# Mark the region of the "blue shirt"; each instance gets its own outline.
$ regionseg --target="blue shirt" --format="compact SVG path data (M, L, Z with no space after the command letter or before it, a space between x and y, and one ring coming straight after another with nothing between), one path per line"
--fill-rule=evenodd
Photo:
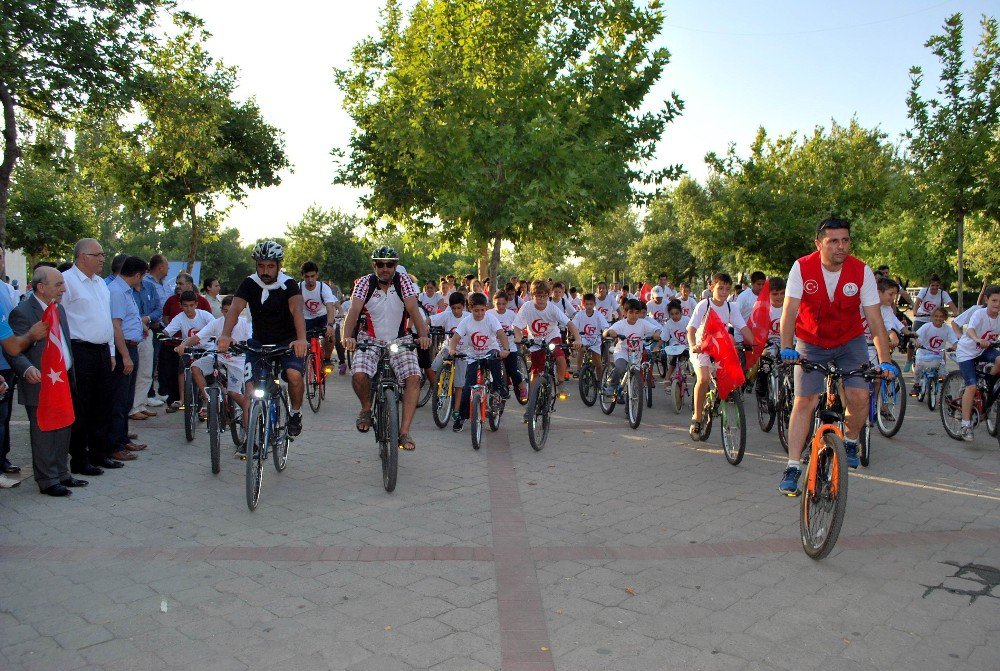
M133 296L135 291L121 277L117 277L109 286L110 294L111 315L112 319L122 319L121 325L125 340L138 341L142 340L142 324L139 309Z
M163 318L162 309L168 297L167 289L158 281L150 275L147 274L144 278L140 291L143 295L145 304L150 311L147 313L143 312L143 316L149 316L151 322L162 322Z
M0 340L6 339L14 335L8 324L9 314L15 306L11 301L11 298L6 286L0 283ZM1 347L0 350L0 370L7 370L11 368Z

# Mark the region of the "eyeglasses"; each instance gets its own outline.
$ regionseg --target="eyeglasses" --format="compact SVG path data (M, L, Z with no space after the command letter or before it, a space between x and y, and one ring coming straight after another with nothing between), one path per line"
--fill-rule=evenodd
M101 253L84 253L85 255L95 257L99 257L103 258L107 255L103 252L99 252Z
M385 268L393 268L397 265L397 261L375 261L375 266L380 269Z

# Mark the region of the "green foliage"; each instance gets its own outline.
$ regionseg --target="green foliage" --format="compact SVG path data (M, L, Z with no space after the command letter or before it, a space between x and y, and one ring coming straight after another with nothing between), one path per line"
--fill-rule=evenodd
M368 255L354 231L361 225L361 221L354 217L335 210L327 210L312 204L306 211L298 223L288 226L285 237L287 241L284 264L285 272L298 278L302 263L312 260L319 265L321 279L332 279L342 287L350 287L357 276L365 272L369 265Z

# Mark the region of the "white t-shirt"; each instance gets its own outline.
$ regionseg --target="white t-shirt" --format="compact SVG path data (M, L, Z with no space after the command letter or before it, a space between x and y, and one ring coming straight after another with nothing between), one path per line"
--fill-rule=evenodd
M571 299L567 294L557 300L550 297L550 303L554 304L566 314L569 319L575 312L573 308Z
M629 324L627 319L622 319L612 324L610 328L619 336L627 336L625 340L618 339L614 349L615 359L627 359L629 352L637 352L642 345L642 339L655 335L661 326L652 324L648 319L638 319L635 324Z
M880 304L876 278L867 263L864 267L863 283L860 289L861 303L862 307ZM800 265L796 260L791 269L786 284L786 296L797 299L801 299L803 294L803 283ZM820 264L830 302L832 301L840 278L841 270L831 272Z
M649 324L655 328L655 332L662 338L662 334L663 324L653 318L647 314L645 319Z
M772 305L769 310L769 316L770 322L768 334L768 343L778 345L780 346L780 320L783 309L781 306L775 307Z
M514 310L507 308L502 315L494 308L490 309L486 314L495 317L505 331L513 331L513 323L517 314ZM514 351L515 348L512 336L508 334L509 351Z
M398 296L393 282L390 282L386 291L377 283L375 289L367 303L363 306L362 311L367 317L367 334L380 341L387 342L397 339L400 324L402 323L405 310L404 299L417 296L418 290L408 275L402 273L397 266L402 296ZM351 300L365 301L371 275L365 275L357 281L351 294Z
M652 300L647 303L648 316L661 324L667 319L667 300L662 301L658 304Z
M680 304L681 304L682 316L690 318L697 304L697 301L690 294L687 299L681 299L678 294L677 299Z
M195 313L195 317L189 319L184 312L177 314L170 322L165 329L165 334L169 336L176 336L183 339L196 335L206 326L216 319L210 312L198 309Z
M533 301L524 304L520 309L513 323L514 328L526 328L531 339L541 339L548 343L555 338L560 337L560 327L566 326L569 322L568 317L555 305L550 302L544 310L540 311L536 308ZM533 351L542 348L536 345L531 347Z
M968 325L968 329L974 329L979 339L985 338L990 339L1000 335L1000 314L992 319L986 309L975 312ZM956 360L960 362L975 359L984 352L985 348L981 347L978 342L974 342L966 331L959 341L956 352Z
M675 321L669 318L664 322L661 333L661 338L663 338L667 345L687 345L687 327L691 318L682 315L681 320Z
M222 329L225 319L224 317L219 317L205 326L197 333L202 347L208 350L215 350L215 343L209 339L221 337ZM241 315L232 329L231 337L235 341L242 342L252 338L252 331L248 322ZM219 356L229 362L243 358L243 355L235 355L229 351Z
M572 321L580 332L583 344L586 347L600 349L602 333L608 328L609 324L603 315L595 309L592 315L588 316L585 310L578 311L574 316Z
M962 327L967 327L973 315L977 312L985 307L985 306L977 304L970 307L953 320L953 324Z
M304 281L299 283L303 301L302 313L305 320L317 318L327 314L326 307L326 303L335 303L337 302L332 290L325 282L317 282L315 288L311 290L308 289Z
M958 342L958 338L953 329L948 325L943 323L940 327L935 327L930 321L919 328L916 333L918 343L922 349L936 355L941 355L947 347Z
M597 298L595 304L595 309L603 315L608 320L614 319L617 314L618 307L617 300L609 294L603 299Z
M447 338L454 334L461 322L469 313L463 312L462 317L456 317L453 313L451 307L443 312L430 316L429 322L431 326L443 328ZM459 348L461 348L464 341L459 341Z
M578 295L576 298L570 297L570 302L573 309L574 314L582 309L582 297Z
M747 288L738 295L735 301L735 304L744 320L745 321L749 318L753 310L755 304L758 300L759 296L753 293L752 288ZM734 334L735 343L739 343L743 341L743 337L741 332L737 331Z
M482 358L492 350L499 350L500 346L497 336L497 331L502 330L502 325L496 317L488 312L478 322L470 312L460 323L455 331L461 338L461 342L465 344L463 350L470 358Z
M693 325L696 331L696 340L698 337L697 331L702 326L707 316L708 306L710 305L725 325L731 325L735 330L739 330L745 327L746 323L737 307L728 301L721 306L716 306L711 299L707 299L698 303L688 325Z
M932 295L929 288L923 288L917 295L914 301L914 316L916 319L929 318L932 312L937 309L952 302L952 299L948 293L940 288L936 295Z
M435 292L432 296L427 296L426 292L422 291L418 296L418 302L425 313L429 316L437 313L439 304L443 297L440 292Z
M886 331L894 331L901 332L904 326L896 316L892 306L880 305L880 311ZM873 346L873 336L863 308L861 310L862 324L866 341L869 346Z

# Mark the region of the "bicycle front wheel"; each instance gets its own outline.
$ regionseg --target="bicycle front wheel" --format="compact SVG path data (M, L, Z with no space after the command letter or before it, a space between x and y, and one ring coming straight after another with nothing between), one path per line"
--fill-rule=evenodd
M230 417L229 426L232 439L235 446L239 447L243 445L246 438L246 428L243 422L243 408L231 398L227 398L224 402L230 405Z
M872 425L871 421L866 421L862 428L858 441L859 453L859 458L861 465L867 468L870 464L871 451L872 447Z
M605 367L603 378L598 393L601 411L608 416L613 413L617 401L615 395L606 395L605 390L613 387L613 368L609 367Z
M434 394L435 389L435 385L431 383L425 371L421 370L421 384L418 399L417 407L424 407Z
M741 462L745 452L746 438L746 422L742 398L736 392L720 404L720 429L723 449L727 461L734 466Z
M961 401L965 386L961 372L956 370L949 373L942 384L939 408L943 426L949 437L956 440L962 440L961 431L961 422L962 416Z
M396 487L398 471L399 447L399 414L398 395L394 389L389 388L384 390L381 396L378 411L380 420L383 428L382 433L383 439L379 447L383 481L383 486L386 492L392 492Z
M936 410L940 395L941 379L935 374L930 380L927 385L926 397L928 408L932 412Z
M185 370L184 379L184 393L185 397L184 408L184 424L186 441L190 442L194 441L196 425L198 416L198 406L197 399L195 395L196 389L190 367Z
M776 403L776 419L778 430L779 440L786 454L787 454L789 449L788 444L789 422L794 400L793 390L789 384L783 383L778 386L778 397Z
M579 388L581 399L586 406L591 407L596 403L599 390L595 370L592 365L587 364L583 368L579 376Z
M846 454L843 442L835 433L828 431L823 435L823 446L807 466L806 481L800 511L800 535L804 550L809 557L818 560L827 556L832 550L838 538L845 516L848 488Z
M667 356L661 351L656 358L655 363L656 367L661 379L665 379L667 374L668 365L667 364Z
M320 383L316 372L317 360L310 352L307 356L305 363L306 379L305 392L310 407L314 413L319 411L321 403L319 388Z
M246 458L246 500L248 508L252 511L256 509L258 505L262 481L263 464L266 457L267 433L266 407L262 401L254 401L251 406Z
M996 438L998 435L998 430L1000 430L1000 400L996 400L988 413L986 417L986 423L988 434Z
M530 367L527 359L525 355L521 353L516 353L517 358L516 361L518 371L521 375L521 379L528 385L530 382ZM527 404L527 400L523 400L519 392L515 394L520 405L524 406Z
M888 438L894 436L900 429L905 415L907 396L905 382L902 378L901 372L897 366L895 372L896 377L891 381L881 380L878 386L878 405L877 409L878 427L881 434Z
M529 440L532 447L536 452L543 449L549 432L550 422L550 408L553 391L553 383L548 374L544 374L537 379L530 392L527 408L529 419L528 426Z
M482 412L485 401L483 389L473 389L470 396L470 407L469 411L470 421L470 428L473 450L479 450L482 445L483 427Z
M213 474L218 474L221 469L221 448L220 444L222 429L220 426L221 407L220 398L220 389L213 385L208 388L208 427L210 443L210 455L211 469Z
M438 375L433 404L433 418L436 426L443 429L447 426L451 415L452 403L452 392L451 377L453 369L442 368Z
M651 408L653 400L653 391L655 387L655 384L653 376L652 368L648 368L643 376L643 395L647 408Z
M277 472L283 472L287 465L287 460L289 439L287 427L289 417L286 392L282 389L281 396L272 400L274 411L271 432L271 454L274 467Z
M642 413L643 409L644 383L643 377L639 369L633 369L628 373L627 396L627 414L629 427L636 430L641 422Z
M680 414L684 403L684 394L685 390L680 380L675 378L671 383L671 393L675 414Z

